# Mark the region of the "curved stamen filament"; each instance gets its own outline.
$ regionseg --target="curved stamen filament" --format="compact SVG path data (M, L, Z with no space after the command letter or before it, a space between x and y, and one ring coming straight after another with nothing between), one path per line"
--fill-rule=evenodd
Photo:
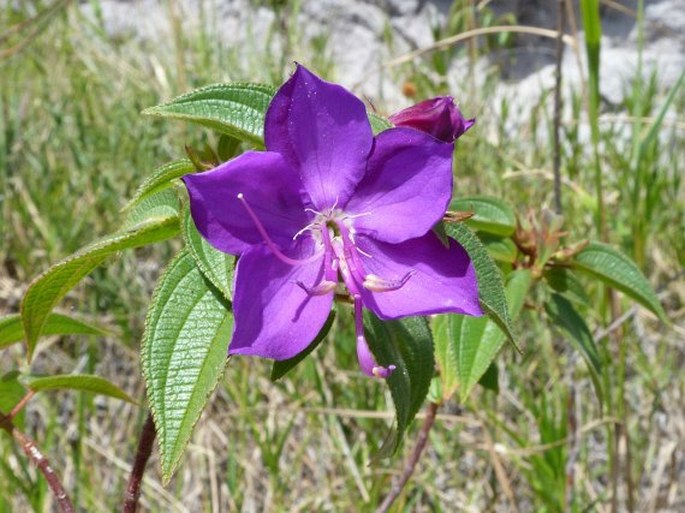
M379 277L373 274L366 275L363 282L363 287L372 292L386 292L396 290L404 286L409 279L417 272L413 270L408 272L399 280L387 280Z
M254 224L267 246L278 259L287 264L292 266L301 265L313 261L319 257L320 253L316 253L309 258L300 260L291 258L281 252L281 251L271 239L255 213L246 200L242 192L237 195L237 197L242 203Z
M354 295L355 322L355 329L357 341L357 353L359 364L363 372L369 376L383 379L389 377L396 368L395 364L387 367L378 365L368 346L364 333L362 311L362 301L360 295Z

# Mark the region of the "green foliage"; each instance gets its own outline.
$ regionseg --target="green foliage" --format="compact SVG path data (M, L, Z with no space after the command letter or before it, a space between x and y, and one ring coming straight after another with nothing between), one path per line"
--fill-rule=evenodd
M19 380L21 374L17 371L11 371L0 377L0 414L8 415L17 404L26 394L26 390ZM20 429L23 429L25 417L23 409L13 420L14 424Z
M443 399L448 400L458 388L460 393L460 399L464 401L491 366L505 340L505 334L494 320L484 317L476 317L451 314L437 317L434 321L433 327L436 349L436 357L442 381ZM532 282L531 272L525 268L514 272L509 276L506 291L506 297L512 317L516 319L520 313L525 299Z
M124 208L124 212L129 211L145 199L171 186L174 180L178 179L187 174L194 172L195 169L191 161L187 159L178 159L159 167L151 174L146 178L136 191L134 195Z
M90 322L83 321L66 315L55 313L50 313L45 320L45 323L42 329L42 335L73 335L71 334L105 336L111 333L108 330ZM0 349L24 340L24 333L21 316L18 314L12 314L7 316L0 318Z
M236 261L236 257L222 252L210 245L200 234L197 230L190 214L189 208L185 208L183 218L183 234L186 245L197 266L208 281L223 295L224 299L230 302L232 299L232 292L234 272Z
M468 253L473 263L477 276L481 306L486 314L502 329L510 341L516 346L513 330L507 307L501 273L487 251L477 237L467 228L460 223L446 225L447 234L461 244Z
M289 359L280 361L274 361L272 368L270 379L273 381L277 381L295 367L311 353L327 336L333 324L335 317L335 312L331 312L326 320L324 325L313 341L301 352Z
M136 404L137 402L117 386L104 378L93 375L74 374L70 375L54 375L46 376L24 375L20 376L21 383L29 389L37 392L57 390L73 390L89 392L110 397L132 403Z
M157 286L148 312L142 346L142 365L146 383L148 400L153 413L161 455L162 475L166 483L171 478L191 437L192 431L226 366L228 345L233 325L233 317L224 299L205 279L188 252L183 250L169 265Z
M389 456L397 450L402 440L404 433L426 398L434 371L433 339L427 322L424 318L412 317L399 320L382 322L370 312L365 312L364 318L365 330L369 346L379 365L386 366L392 364L396 366L395 371L386 380L395 405L396 425L389 432L386 440L376 456L378 458Z
M275 88L266 84L232 83L230 84L218 84L204 87L183 95L163 104L146 109L142 114L193 122L221 133L243 140L247 140L258 146L263 146L263 132L265 112L275 92Z
M450 203L450 210L466 212L473 212L474 216L466 221L467 225L472 229L499 236L508 236L514 233L516 226L516 220L514 210L505 202L500 199L486 196L476 196L470 197L457 198Z
M666 315L654 291L649 282L637 267L633 261L614 248L606 244L598 242L591 242L578 254L571 260L571 266L577 270L600 280L610 286L623 292L654 313L661 319L666 321Z
M85 276L110 256L121 250L147 245L165 240L178 233L178 217L169 217L153 218L144 223L137 224L134 228L105 237L85 247L77 253L54 265L32 282L22 300L21 309L29 361L30 360L37 341L41 335L51 310L64 295Z
M552 326L564 332L570 341L581 354L588 366L598 399L601 404L603 395L600 378L602 369L599 354L592 335L587 325L572 303L560 294L553 293L545 308Z

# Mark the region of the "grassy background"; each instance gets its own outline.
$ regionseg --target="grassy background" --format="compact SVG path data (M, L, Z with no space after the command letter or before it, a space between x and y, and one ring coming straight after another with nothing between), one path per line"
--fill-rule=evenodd
M620 310L631 312L616 336L599 339L610 409L601 414L584 365L572 348L544 323L543 298L532 294L520 325L523 356L505 348L498 361L501 393L477 390L466 404L451 403L442 409L426 455L394 511L612 511L612 495L618 512L628 510L632 496L635 511L682 511L685 507L685 348L684 287L681 271L685 257L685 193L682 182L685 94L679 91L657 138L637 155L634 141L648 129L666 95L656 75L626 83L626 98L617 115L603 117L597 123L608 239L637 261L660 293L673 325L661 326L646 312L622 301ZM74 5L58 9L20 33L5 32L52 4L30 0L17 9L0 7L3 57L0 66L0 314L15 312L25 284L49 265L117 226L120 209L141 181L157 165L183 154L183 147L213 137L194 128L140 118L140 110L194 87L224 80L281 82L296 58L326 76L336 73L323 38L305 39L291 20L297 3L273 2L278 15L270 33L282 53L224 48L208 33L184 33L173 2L165 4L175 32L171 41L153 51L134 37L109 38L100 22L86 19ZM340 315L329 341L290 376L277 384L270 383L268 361L234 358L199 425L177 477L164 489L153 461L143 489L143 511L373 511L401 466L419 423L413 426L402 453L393 460L370 467L370 456L392 419L391 402L383 385L363 377L356 367L351 321ZM81 511L104 512L118 509L145 414L141 408L84 394L52 393L34 397L27 409L27 429L55 464ZM145 397L137 359L143 316L155 280L178 245L173 243L122 255L94 273L68 296L61 308L102 318L118 336L95 339L66 337L44 340L30 368L33 373L93 372L109 378L137 398ZM511 112L505 100L494 106L490 99L499 75L496 69L464 88L461 108L478 105L479 124L458 143L458 194L490 194L507 199L521 215L552 203L551 164L552 112L548 94L524 112ZM572 116L563 118L564 213L570 241L599 236L593 216L595 197L594 162L582 129L588 124L580 90L570 91ZM54 511L46 486L12 440L0 436L0 512ZM495 37L480 45L463 45L444 53L434 53L390 70L408 94L418 99L447 92L449 59L466 56L474 59L510 47L512 41ZM470 1L456 1L447 27L435 31L435 38L493 23L486 10L476 11ZM608 318L606 298L588 282L594 307L585 312L592 329L601 330ZM14 368L27 370L21 347L11 347L0 357L0 374ZM507 129L514 115L522 125L514 135ZM568 437L575 424L581 436Z

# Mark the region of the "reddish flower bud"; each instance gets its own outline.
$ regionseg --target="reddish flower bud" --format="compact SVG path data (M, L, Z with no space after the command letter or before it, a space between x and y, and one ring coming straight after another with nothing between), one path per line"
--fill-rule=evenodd
M444 142L453 142L475 124L475 119L465 119L451 96L441 96L421 102L398 112L390 116L389 120L396 126L410 127L427 133Z

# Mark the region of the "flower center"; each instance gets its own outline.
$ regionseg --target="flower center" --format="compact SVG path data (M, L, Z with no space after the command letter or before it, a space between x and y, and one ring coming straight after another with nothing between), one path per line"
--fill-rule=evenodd
M296 284L312 296L323 295L332 293L341 280L353 301L355 317L355 332L357 340L357 354L360 365L365 373L380 378L387 378L395 369L394 364L387 367L377 365L366 341L363 328L362 289L374 292L386 292L396 290L404 286L416 271L411 271L399 279L384 279L373 274L365 274L360 254L373 258L357 247L352 219L369 213L349 215L334 207L323 213L309 209L305 210L314 216L313 221L292 236L294 240L308 233L322 251L316 251L311 257L304 259L294 259L285 255L271 239L260 221L241 192L238 196L270 251L280 260L289 265L302 265L318 259L323 251L324 263L324 275L318 283L308 286L299 280Z

